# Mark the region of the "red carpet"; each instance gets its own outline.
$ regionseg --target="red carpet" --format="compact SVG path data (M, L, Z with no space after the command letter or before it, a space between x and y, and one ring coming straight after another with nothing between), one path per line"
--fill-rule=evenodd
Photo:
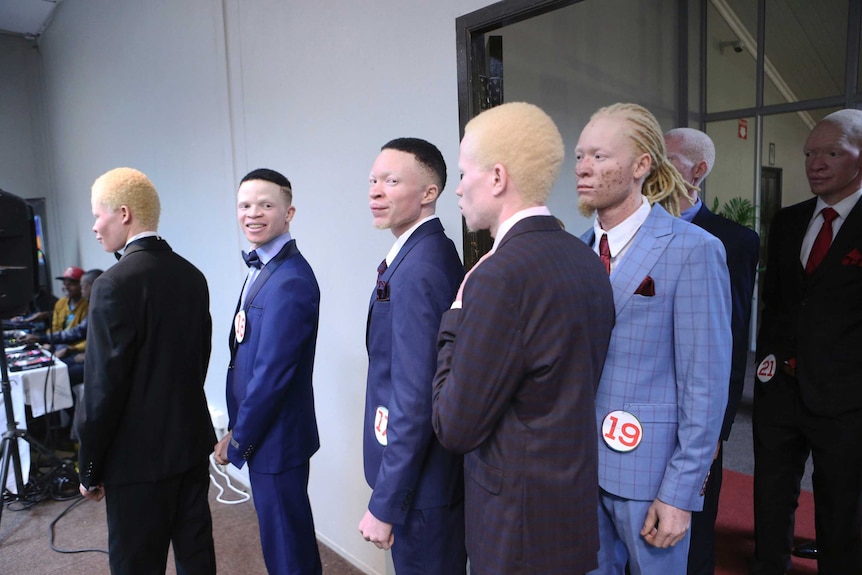
M724 470L716 529L716 575L743 575L747 573L748 563L754 552L753 487L753 477L729 470ZM802 490L796 516L795 538L797 544L815 538L813 494ZM788 572L792 575L813 575L817 574L816 561L793 557L792 569Z

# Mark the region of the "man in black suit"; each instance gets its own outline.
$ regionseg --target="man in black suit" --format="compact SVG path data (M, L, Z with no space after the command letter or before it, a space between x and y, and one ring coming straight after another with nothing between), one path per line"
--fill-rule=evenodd
M748 350L750 313L759 252L759 236L752 230L711 212L698 196L700 186L713 167L715 159L715 147L708 135L692 128L678 128L669 131L664 135L667 157L684 179L693 188L691 198L679 197L680 217L704 229L719 239L724 245L731 284L732 311L731 322L732 340L732 358L728 402L717 447L705 491L703 510L692 514L691 537L687 571L689 575L711 575L715 568L715 529L722 478L723 455L722 444L728 439L743 390Z
M216 442L203 388L211 350L211 323L207 282L199 270L172 250L156 233L160 211L158 193L145 174L130 168L116 168L97 178L92 188L93 230L106 252L123 252L118 263L101 275L93 285L89 315L85 399L86 421L79 427L81 494L92 500L106 499L110 566L113 574L164 573L169 545L173 544L177 573L216 573L211 517L208 501L208 456Z
M862 201L862 110L841 110L827 116L813 128L804 145L806 175L814 198L780 210L772 221L763 296L764 307L758 339L753 421L755 468L754 480L755 552L750 574L784 573L789 566L794 524L794 514L806 460L811 453L814 463L813 485L819 574L862 573L862 395Z

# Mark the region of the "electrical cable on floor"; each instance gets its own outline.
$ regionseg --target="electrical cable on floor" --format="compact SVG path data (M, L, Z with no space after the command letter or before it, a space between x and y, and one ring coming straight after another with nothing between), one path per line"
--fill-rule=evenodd
M57 548L54 543L55 535L54 527L56 523L70 511L85 501L87 500L78 493L77 500L74 501L52 521L49 527L50 537L50 548L56 552L66 554L89 553L101 553L108 554L107 550L91 548L69 550Z
M229 505L244 503L250 499L250 494L238 489L232 485L229 477L215 461L213 453L211 454L209 459L213 470L224 478L227 487L232 491L240 495L243 498L236 500L227 500L222 498L222 496L225 492L225 490L216 480L212 474L209 475L211 481L214 486L219 489L219 493L216 498L218 502Z

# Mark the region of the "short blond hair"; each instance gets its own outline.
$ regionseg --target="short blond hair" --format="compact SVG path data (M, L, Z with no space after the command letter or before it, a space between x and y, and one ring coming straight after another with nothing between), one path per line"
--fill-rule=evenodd
M147 176L136 169L125 167L120 167L109 171L100 176L93 184L91 198L92 203L102 205L114 211L124 205L128 207L133 216L148 231L157 231L160 214L160 202L158 194L154 186Z
M546 202L558 177L565 153L563 141L557 126L545 112L535 105L523 102L515 102L501 105L482 112L470 121L465 128L465 138L468 134L473 142L473 160L487 170L495 164L503 165L525 201L541 204Z
M620 118L628 124L629 128L626 132L638 154L648 154L651 159L651 169L644 181L642 192L651 204L659 203L674 216L680 216L679 202L680 196L693 200L691 190L696 189L685 182L679 173L666 157L666 149L662 130L655 116L644 107L631 103L618 103L600 109L593 114L591 120L601 116Z

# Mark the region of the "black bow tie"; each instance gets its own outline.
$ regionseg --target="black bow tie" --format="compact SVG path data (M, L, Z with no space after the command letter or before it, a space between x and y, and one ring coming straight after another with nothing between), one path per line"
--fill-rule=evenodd
M259 270L262 266L262 263L255 249L250 252L251 253L242 252L242 256L244 261L248 267L253 267Z

